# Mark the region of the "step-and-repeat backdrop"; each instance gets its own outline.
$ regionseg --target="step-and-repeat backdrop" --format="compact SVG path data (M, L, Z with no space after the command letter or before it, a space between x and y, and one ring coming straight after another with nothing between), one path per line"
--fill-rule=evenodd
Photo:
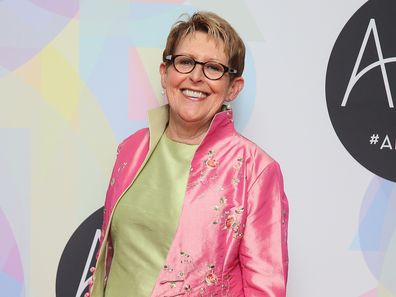
M169 28L182 13L205 9L217 12L233 24L247 44L246 87L233 106L237 128L271 154L282 166L290 207L290 266L288 296L301 297L392 297L396 296L396 106L396 2L392 0L336 0L266 1L152 0L148 1L126 0L113 1L97 0L1 0L0 8L0 295L6 297L81 297L86 290L95 251L98 245L101 211L117 144L128 135L146 125L146 110L164 103L160 90L158 67Z

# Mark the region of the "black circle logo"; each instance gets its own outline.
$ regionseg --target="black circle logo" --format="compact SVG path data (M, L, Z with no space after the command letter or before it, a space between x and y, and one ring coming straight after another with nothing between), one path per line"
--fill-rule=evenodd
M327 105L332 124L340 140L349 153L362 165L375 174L392 181L396 181L396 0L371 0L362 6L347 23L340 34L332 51L327 70L326 79L326 93Z
M89 268L96 264L96 255L99 245L103 213L103 207L92 214L78 227L69 240L62 254L58 267L56 281L56 297L83 297L88 290L88 283L92 273Z

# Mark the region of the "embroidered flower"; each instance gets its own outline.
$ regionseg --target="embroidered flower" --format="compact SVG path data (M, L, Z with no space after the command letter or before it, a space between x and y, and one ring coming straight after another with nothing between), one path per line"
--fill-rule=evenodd
M234 215L228 215L225 220L225 228L228 229L229 229L235 224L236 220L236 219Z
M212 286L216 284L218 279L216 274L214 272L211 272L207 273L205 278L205 282L207 286Z
M212 169L217 167L219 165L219 161L217 161L214 157L215 151L213 150L209 150L206 158L202 160L202 169L199 173L199 177L196 181L189 185L187 186L190 187L194 187L200 185L206 184L210 182L212 182L218 178L218 175L214 169L212 172Z
M213 157L215 152L214 150L209 150L207 154L207 158L208 159L204 160L204 165L205 163L206 167L209 167L213 168L218 166L218 164L219 164L217 160Z
M206 164L209 168L210 167L214 168L218 166L218 161L215 160L215 159L209 158L211 159L206 160Z
M215 205L214 210L218 213L213 222L214 226L220 224L223 226L223 230L228 230L232 232L232 238L239 239L243 237L244 224L241 222L244 209L243 207L237 207L226 210L226 204L227 200L225 197L221 197L218 205Z

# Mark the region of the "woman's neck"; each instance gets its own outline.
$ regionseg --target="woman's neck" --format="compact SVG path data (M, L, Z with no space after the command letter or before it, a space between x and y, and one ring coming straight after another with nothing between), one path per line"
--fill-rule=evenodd
M198 124L195 123L191 124L182 123L176 120L171 117L169 121L168 126L165 132L168 137L169 138L177 142L188 144L200 144L204 138L208 129L210 125L210 122L206 123Z

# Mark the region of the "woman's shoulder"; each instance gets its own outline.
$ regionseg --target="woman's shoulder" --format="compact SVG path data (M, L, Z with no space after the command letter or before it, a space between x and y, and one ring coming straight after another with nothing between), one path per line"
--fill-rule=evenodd
M283 177L280 165L274 158L258 145L254 142L242 135L238 133L236 135L236 141L243 149L245 155L244 159L246 167L247 176L249 177L247 187L250 190L253 186L259 180L273 183L274 184L279 184L283 189Z
M142 128L130 135L126 138L119 144L118 151L122 150L120 149L128 148L128 149L132 147L143 145L149 142L149 129L147 128Z
M237 145L244 151L246 164L251 166L253 170L258 174L268 168L273 167L279 167L279 165L275 159L265 150L257 144L251 140L237 132L235 135Z

